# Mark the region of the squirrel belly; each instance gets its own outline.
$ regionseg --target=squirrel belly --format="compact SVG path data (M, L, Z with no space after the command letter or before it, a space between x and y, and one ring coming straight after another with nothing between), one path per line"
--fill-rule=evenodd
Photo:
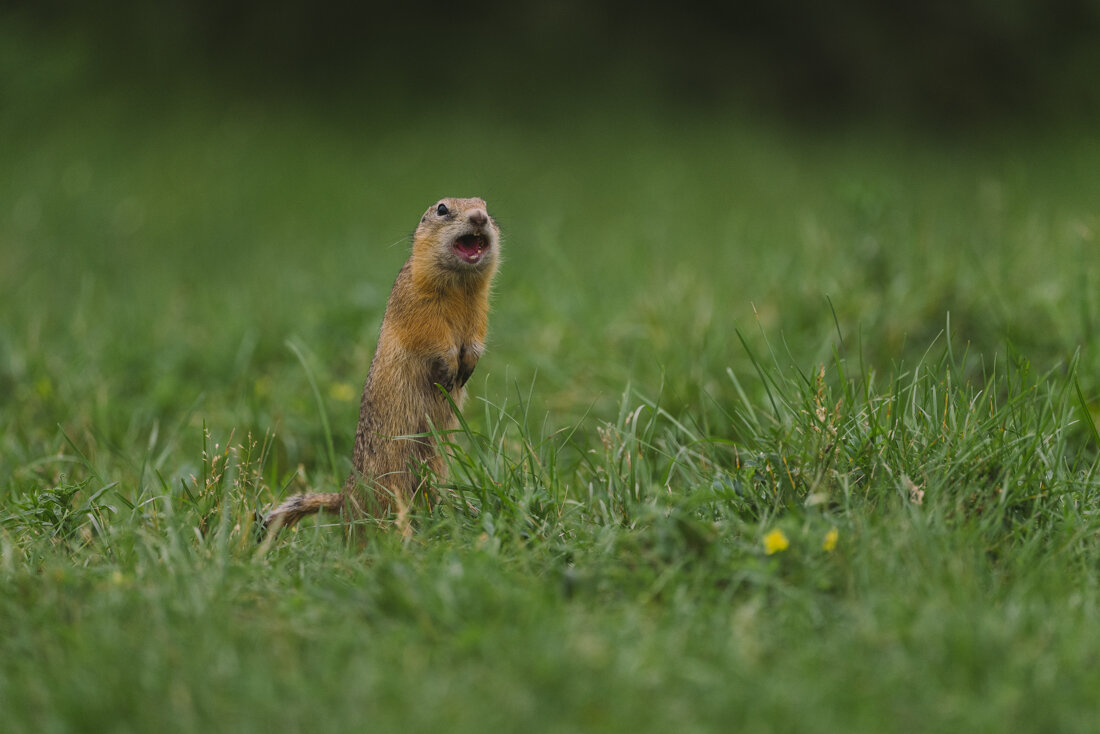
M429 477L446 477L446 465L432 434L456 428L457 420L441 386L459 409L463 404L466 385L484 349L488 323L490 286L499 261L500 231L481 198L446 198L428 208L414 233L412 254L399 273L389 297L377 345L364 386L352 458L353 469L340 493L297 495L280 504L264 517L263 528L286 527L317 511L341 511L348 519L379 515L409 506L419 492L427 491Z

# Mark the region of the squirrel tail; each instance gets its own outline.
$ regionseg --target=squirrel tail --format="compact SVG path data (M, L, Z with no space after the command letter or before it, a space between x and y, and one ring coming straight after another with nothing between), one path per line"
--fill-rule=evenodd
M293 496L271 510L262 519L261 523L263 535L293 525L305 516L322 511L338 512L343 508L344 498L343 493L313 493Z

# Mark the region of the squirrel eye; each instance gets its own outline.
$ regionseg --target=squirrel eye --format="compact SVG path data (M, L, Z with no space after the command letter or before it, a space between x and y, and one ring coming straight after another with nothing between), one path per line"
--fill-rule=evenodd
M448 208L444 203L440 203L436 210L437 215L442 216L446 216L449 212Z

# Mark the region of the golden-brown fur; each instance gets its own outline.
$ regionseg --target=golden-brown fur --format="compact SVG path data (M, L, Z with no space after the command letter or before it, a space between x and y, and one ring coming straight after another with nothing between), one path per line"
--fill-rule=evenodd
M341 493L294 496L270 512L264 520L264 527L289 526L305 515L320 510L341 510L351 518L396 509L401 513L426 486L427 476L445 477L446 466L431 437L431 430L446 431L456 427L455 415L439 387L446 389L456 406L462 407L466 384L484 348L488 321L490 284L499 262L500 234L483 200L446 198L428 208L414 234L412 253L396 278L383 319L378 344L364 385L353 455L353 469Z

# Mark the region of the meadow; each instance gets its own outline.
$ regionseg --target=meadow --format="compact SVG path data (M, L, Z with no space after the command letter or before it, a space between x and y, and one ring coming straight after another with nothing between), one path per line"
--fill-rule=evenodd
M1100 435L1100 360L1093 343L1100 314L1100 139L1091 131L973 133L938 137L881 129L788 127L723 109L687 117L641 100L532 118L503 104L485 116L433 116L411 105L325 107L188 89L153 96L87 88L57 59L37 65L0 116L0 707L3 731L672 731L1092 731L1100 679ZM505 233L486 353L474 374L460 432L444 437L451 471L435 510L418 512L407 538L382 517L355 543L331 516L304 523L271 543L256 544L253 514L295 491L335 491L348 471L359 397L388 293L421 211L445 195L485 197Z

